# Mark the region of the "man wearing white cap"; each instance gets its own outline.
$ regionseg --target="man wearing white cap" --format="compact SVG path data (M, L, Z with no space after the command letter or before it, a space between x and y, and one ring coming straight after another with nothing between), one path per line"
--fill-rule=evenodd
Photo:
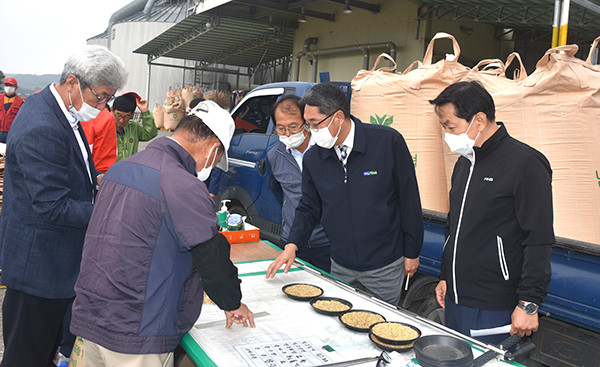
M235 126L229 114L212 101L205 101L198 104L179 124L172 136L155 139L142 152L114 164L104 177L86 235L80 273L75 288L76 295L71 324L71 332L83 338L86 367L105 366L173 367L173 351L198 318L203 303L203 289L226 314L226 328L236 323L254 327L253 313L241 302L240 280L237 275L237 269L230 261L230 245L219 232L213 201L202 179L206 178L215 165L227 172L228 166L227 151Z

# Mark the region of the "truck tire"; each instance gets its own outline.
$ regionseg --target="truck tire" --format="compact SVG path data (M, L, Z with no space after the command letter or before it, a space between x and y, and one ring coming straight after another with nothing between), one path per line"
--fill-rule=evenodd
M445 321L445 315L444 310L437 301L435 294L435 287L432 287L428 294L426 299L422 303L419 308L417 312L420 315L440 324L444 325Z

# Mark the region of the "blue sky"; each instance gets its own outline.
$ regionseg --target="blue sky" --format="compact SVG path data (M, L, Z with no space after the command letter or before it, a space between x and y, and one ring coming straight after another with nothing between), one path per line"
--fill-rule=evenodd
M5 75L29 73L34 74L60 74L65 61L73 52L86 45L86 40L104 31L112 14L130 2L130 0L106 0L100 1L78 0L47 0L39 1L5 0L0 7L2 15L2 30L0 34L0 69Z

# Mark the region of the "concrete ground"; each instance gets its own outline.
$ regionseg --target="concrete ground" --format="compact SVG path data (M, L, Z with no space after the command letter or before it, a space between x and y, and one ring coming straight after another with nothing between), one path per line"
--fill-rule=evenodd
M1 307L0 310L0 359L1 361L3 355L4 349L4 342L2 330L2 316ZM158 137L165 136L169 136L173 133L168 131L163 130L159 130L158 135ZM5 288L1 288L0 291L0 306L3 302L6 290ZM139 151L143 150L148 144L150 142L140 142L139 145Z

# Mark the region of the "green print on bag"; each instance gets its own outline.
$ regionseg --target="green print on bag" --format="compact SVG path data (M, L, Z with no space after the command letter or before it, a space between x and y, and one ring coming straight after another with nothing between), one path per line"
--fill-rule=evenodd
M176 120L178 116L177 112L176 114L175 112L172 117L172 118Z
M374 116L370 116L370 120L371 124L389 126L393 123L393 116L387 117L387 113L381 117L379 117L376 113L374 118Z
M598 170L596 170L596 177L598 180L598 184L600 187L600 176L598 172Z
M415 169L417 166L417 153L415 153L413 157L413 161Z

